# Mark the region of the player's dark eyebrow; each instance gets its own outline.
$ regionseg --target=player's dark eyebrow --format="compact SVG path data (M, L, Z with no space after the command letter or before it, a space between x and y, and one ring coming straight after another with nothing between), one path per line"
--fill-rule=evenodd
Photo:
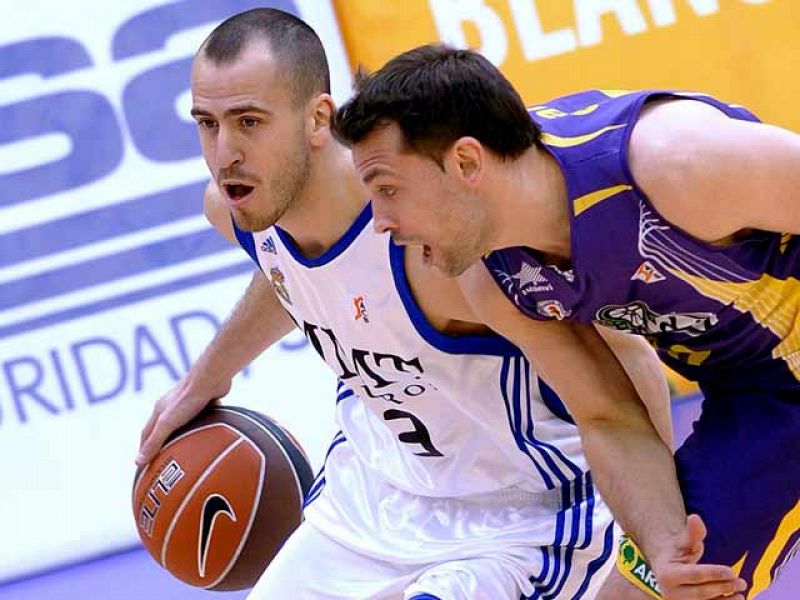
M223 117L237 116L242 114L253 113L257 113L269 116L273 115L271 111L257 104L242 104L229 108L223 113ZM193 106L190 112L192 117L213 117L213 115L207 111Z
M372 180L381 175L392 175L391 171L385 168L381 167L375 167L373 168L368 168L363 177L362 176L362 180L365 185L369 184Z
M246 104L242 105L236 106L225 111L224 116L236 116L247 113L258 113L266 115L272 115L272 112L261 106L254 104Z

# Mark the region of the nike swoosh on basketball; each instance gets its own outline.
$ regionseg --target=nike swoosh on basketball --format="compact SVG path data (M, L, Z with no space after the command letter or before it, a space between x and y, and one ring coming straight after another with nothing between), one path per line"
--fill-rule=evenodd
M209 543L217 517L221 514L227 514L233 523L237 521L235 513L229 502L225 497L218 494L212 494L206 498L201 515L201 526L199 534L198 547L198 571L201 577L205 577L205 571L207 556L209 548Z

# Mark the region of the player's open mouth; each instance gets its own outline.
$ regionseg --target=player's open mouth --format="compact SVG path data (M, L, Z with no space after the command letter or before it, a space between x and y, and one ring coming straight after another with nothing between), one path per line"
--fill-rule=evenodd
M235 204L239 204L243 202L250 193L254 190L254 186L252 186L236 183L238 184L226 184L223 186L226 193L234 205Z
M425 263L430 263L431 257L431 250L430 246L426 245L423 245L423 258Z

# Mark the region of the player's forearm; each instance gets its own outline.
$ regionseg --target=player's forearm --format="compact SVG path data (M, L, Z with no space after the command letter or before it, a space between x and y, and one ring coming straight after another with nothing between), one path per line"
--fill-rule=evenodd
M672 452L659 435L627 372L606 341L593 326L561 323L548 328L539 327L540 335L550 335L546 349L537 353L545 378L550 379L572 413L579 428L588 462L598 487L621 525L646 552L656 552L661 548L675 546L667 543L678 532L683 532L686 518L683 501L678 484ZM530 345L528 352L533 355L536 346Z
M664 443L673 449L673 432L671 414L670 393L663 367L655 352L642 337L614 331L598 325L597 330L616 356L646 407L650 418Z
M206 381L227 382L266 349L279 340L293 328L294 324L279 302L267 279L260 271L256 271L246 291L206 349L194 364L189 374L189 379L202 379Z
M686 517L682 496L678 484L674 461L671 451L659 437L643 409L642 410L621 420L599 420L579 424L585 452L596 484L620 525L637 543L652 561L662 549L673 546L669 542L684 529Z

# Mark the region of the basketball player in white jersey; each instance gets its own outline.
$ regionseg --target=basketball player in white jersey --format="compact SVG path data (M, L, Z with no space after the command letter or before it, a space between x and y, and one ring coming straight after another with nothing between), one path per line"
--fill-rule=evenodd
M614 529L609 511L595 491L575 426L561 403L516 348L475 321L453 281L424 266L420 254L374 232L369 202L345 150L332 139L328 126L332 111L324 52L313 30L289 14L260 8L229 19L211 34L199 51L192 70L193 115L199 127L204 154L214 179L205 196L205 212L218 231L245 249L259 267L248 291L214 341L177 387L160 400L143 431L140 463L150 459L170 432L229 391L233 375L296 326L339 377L336 414L339 429L306 502L305 519L251 592L254 599L443 599L592 598L613 563ZM635 339L616 335L613 344L666 438L670 438L667 389L654 354Z

